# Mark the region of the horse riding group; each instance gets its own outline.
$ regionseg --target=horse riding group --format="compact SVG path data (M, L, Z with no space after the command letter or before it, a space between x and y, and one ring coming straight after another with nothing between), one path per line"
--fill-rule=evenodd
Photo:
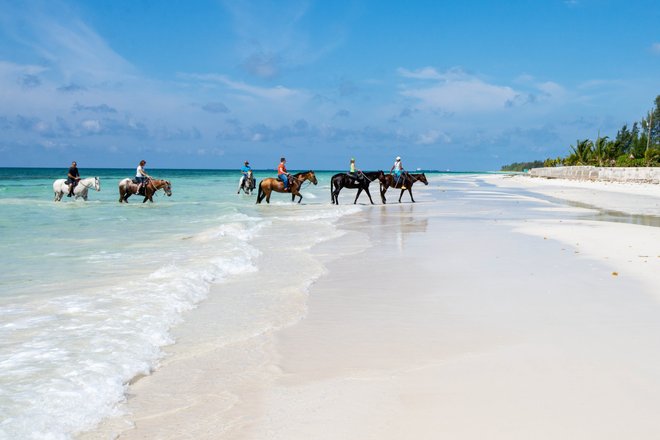
M153 196L158 190L162 189L168 197L172 195L171 184L168 180L155 179L148 175L144 168L146 161L142 160L137 167L135 179L125 178L119 182L119 203L128 202L128 198L132 195L140 195L144 196L143 203L147 201L153 202ZM81 179L77 167L77 163L74 161L68 171L67 179L58 179L53 183L54 201L60 201L66 192L68 197L81 198L86 201L88 196L88 190L93 187L96 191L100 191L100 179L96 177Z
M406 172L398 156L388 175L382 171L364 172L356 168L354 158L351 159L349 172L332 175L330 188L332 204L339 204L339 194L342 188L359 189L354 201L354 205L363 191L367 194L372 205L373 203L368 186L375 180L379 181L382 204L386 203L385 193L389 188L400 189L399 202L407 189L412 202L415 202L412 193L412 185L419 180L427 186L428 182L424 173L415 174ZM302 184L307 181L317 186L318 182L314 172L310 171L291 174L286 170L286 160L283 156L278 164L278 178L265 178L259 183L256 203L260 204L264 199L269 204L272 191L291 194L292 203L298 196L298 204L303 200L300 191ZM132 194L144 196L143 203L149 201L153 202L153 195L162 188L168 197L172 194L170 181L155 179L148 175L144 168L146 161L142 160L137 167L135 179L126 178L119 182L119 202L127 202ZM60 201L66 191L68 197L80 197L87 201L87 192L90 187L100 192L100 182L98 177L80 178L75 160L68 172L67 179L59 179L54 182L55 201ZM241 170L242 175L240 179L237 193L243 192L250 195L257 186L249 162L246 160Z
M363 172L355 168L355 159L351 158L349 173L339 173L334 175L331 179L331 200L333 204L339 204L338 196L342 188L358 188L354 203L356 203L362 191L366 193L371 203L374 204L369 191L369 184L375 180L379 181L381 200L384 205L386 202L385 194L389 188L402 189L398 201L400 202L405 191L407 190L413 203L415 202L412 193L412 187L415 182L420 181L428 186L428 182L424 173L419 173L415 174L406 172L403 167L400 157L397 157L394 164L391 169L389 174L386 174L381 170L373 172Z

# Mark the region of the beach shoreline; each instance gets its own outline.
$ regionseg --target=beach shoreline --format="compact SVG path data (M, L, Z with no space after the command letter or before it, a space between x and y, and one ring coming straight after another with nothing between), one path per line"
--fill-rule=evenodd
M297 300L298 317L275 330L223 348L201 324L212 321L213 301L188 314L198 325L176 329L178 342L159 371L132 386L128 406L133 415L79 438L97 438L122 432L119 438L323 439L328 438L429 439L444 435L457 439L496 438L616 438L633 433L636 438L656 438L660 429L652 420L660 405L660 374L647 367L659 360L658 288L660 229L643 225L589 219L594 207L630 210L631 191L626 189L593 196L596 187L572 187L556 181L553 188L531 181L494 176L452 176L433 179L430 186L416 193L419 202L367 207L338 221L343 234L302 252L317 263L317 275ZM634 211L639 215L656 216L655 199L642 191L637 195L647 202ZM555 201L563 197L574 202L589 201L592 209ZM192 355L185 343L196 339L197 348ZM177 360L177 350L189 351Z

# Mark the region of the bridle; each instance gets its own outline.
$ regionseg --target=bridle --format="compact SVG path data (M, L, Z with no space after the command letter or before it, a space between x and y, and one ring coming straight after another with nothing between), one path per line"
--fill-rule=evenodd
M89 186L82 182L82 179L79 183L79 184L88 189L95 188L96 186L97 181L98 183L98 179L96 176L94 179L94 184L90 186Z

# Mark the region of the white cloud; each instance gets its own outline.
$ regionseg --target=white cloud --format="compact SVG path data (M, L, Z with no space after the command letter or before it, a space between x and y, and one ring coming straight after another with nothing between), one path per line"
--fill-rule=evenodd
M398 74L403 77L415 79L427 79L438 80L443 79L443 76L439 73L434 68L430 67L425 67L420 69L413 71L403 68L398 68L397 71Z
M510 87L490 84L475 76L466 73L459 69L452 69L441 73L432 68L426 68L416 71L411 71L404 69L398 69L399 74L405 78L431 80L435 81L434 85L420 87L410 86L404 87L400 93L404 96L420 100L420 108L440 109L444 111L457 112L491 111L505 108L509 103L514 101L519 94Z
M548 81L536 84L537 89L542 92L548 97L557 98L561 98L566 95L566 91L564 87L557 83L552 81Z
M102 127L100 121L98 120L94 120L91 119L87 120L83 120L81 123L81 127L86 131L90 133L97 133L101 132Z
M657 43L653 43L651 47L651 51L655 54L660 55L660 42L655 42Z
M278 100L291 98L295 96L300 96L302 92L284 87L280 85L268 88L250 85L243 82L231 80L231 79L224 75L214 74L184 74L180 76L186 78L210 82L215 82L223 84L232 90L242 92L252 96L273 100Z
M314 4L308 0L289 0L284 8L277 2L239 2L231 0L221 0L232 20L233 28L237 38L237 43L233 45L237 55L241 60L240 65L250 74L264 78L271 78L290 68L310 64L331 52L344 43L347 33L345 22L346 18L340 13L336 15L326 15L322 21L312 21Z
M428 145L435 144L440 142L445 143L451 143L451 138L445 133L440 131L434 130L430 130L426 132L419 135L417 140L417 144L424 145Z
M0 60L0 77L8 76L13 77L21 75L37 75L42 73L48 70L48 69L42 66L32 65L28 64L24 65Z
M0 14L0 23L5 28L6 34L16 46L23 48L24 52L36 55L41 63L51 68L52 73L60 75L59 80L65 83L83 81L88 82L119 81L128 76L132 76L136 73L134 67L111 48L104 39L77 16L76 12L64 2L54 0L50 2L28 3L3 3L3 10ZM37 68L33 74L43 73L43 68Z

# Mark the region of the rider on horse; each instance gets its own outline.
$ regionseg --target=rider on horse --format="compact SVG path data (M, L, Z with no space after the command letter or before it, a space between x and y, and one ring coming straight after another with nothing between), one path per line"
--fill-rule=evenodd
M404 169L402 165L401 158L397 155L395 162L390 171L390 175L394 170L395 178L395 187L401 180L402 184L401 189L406 189L405 184L405 179L408 173L404 171Z
M248 161L244 161L244 165L241 169L242 176L239 182L239 191L236 193L240 193L240 189L243 185L245 181L248 178L248 174L251 170L251 168Z
M360 182L364 177L364 176L361 170L356 169L355 160L355 158L351 158L350 163L350 168L348 173L347 174L357 182Z
M289 190L289 180L290 176L286 169L286 160L283 156L280 163L278 167L278 178L283 182L284 186L284 190L287 191Z
M136 194L140 194L147 182L151 177L146 172L144 168L146 164L146 160L141 160L136 170L136 175L134 180L138 185Z
M79 174L79 170L77 168L77 162L73 161L71 166L68 171L66 183L68 185L69 189L67 197L72 197L73 193L75 187L81 179Z

